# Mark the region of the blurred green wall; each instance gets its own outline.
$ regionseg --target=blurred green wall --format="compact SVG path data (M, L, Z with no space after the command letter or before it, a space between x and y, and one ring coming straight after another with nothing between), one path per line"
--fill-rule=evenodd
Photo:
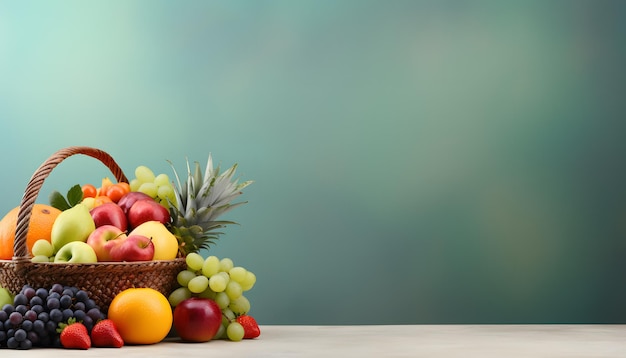
M85 144L107 150L130 175L140 163L170 175L169 159L182 171L186 157L204 164L209 153L225 167L238 162L241 180L255 180L242 197L250 202L225 217L237 222L210 252L253 270L259 278L249 296L253 313L262 324L534 323L626 322L626 259L626 165L625 116L626 4L622 1L325 1L54 1L0 1L0 211L17 206L27 181L38 165L60 147ZM86 182L96 182L109 173L92 159L75 157L61 164L47 180L39 200L45 202L48 191Z

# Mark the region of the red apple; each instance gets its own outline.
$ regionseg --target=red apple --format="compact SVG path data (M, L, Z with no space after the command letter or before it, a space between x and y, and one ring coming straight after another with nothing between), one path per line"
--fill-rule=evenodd
M154 245L151 239L142 235L130 235L123 240L121 244L111 249L111 257L113 261L149 261L153 259L154 255Z
M126 233L116 226L110 225L104 225L96 228L87 238L86 243L93 248L99 262L102 261L112 261L111 252L114 248L123 242L127 237Z
M123 210L118 204L114 203L105 203L91 209L90 213L95 223L96 228L105 225L112 225L118 227L120 230L125 231L127 230L127 218Z
M124 213L127 214L129 210L134 203L139 200L150 200L154 201L154 199L148 195L144 193L140 192L129 192L120 199L117 204L121 207Z
M195 297L191 297L180 302L175 308L173 314L173 324L177 333L182 340L190 342L206 342L211 340L217 333L222 322L222 314L220 308L214 300L206 298Z
M150 221L157 221L165 224L169 222L170 218L169 210L152 199L148 200L138 200L131 206L127 214L128 221L131 228L135 228L141 224Z

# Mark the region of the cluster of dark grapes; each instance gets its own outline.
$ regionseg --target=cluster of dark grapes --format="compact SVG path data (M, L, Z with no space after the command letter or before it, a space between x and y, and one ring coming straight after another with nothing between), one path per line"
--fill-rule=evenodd
M27 285L23 287L19 293L14 296L14 303L5 305L0 311L0 347L12 349L29 349L33 347L61 347L59 339L60 334L57 330L60 323L67 323L70 318L85 324L89 332L97 321L105 318L98 305L89 296L87 292L76 287L55 284L48 288L34 288Z

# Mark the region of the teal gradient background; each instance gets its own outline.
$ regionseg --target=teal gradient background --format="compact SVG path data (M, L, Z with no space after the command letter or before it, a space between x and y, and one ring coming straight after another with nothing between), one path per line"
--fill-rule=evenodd
M0 1L0 192L2 213L17 205L28 179L40 163L60 147L85 144L106 150L130 175L138 164L170 174L169 159L182 171L186 157L204 164L209 153L224 167L237 163L240 180L254 180L241 197L249 203L224 217L241 223L231 227L209 253L230 258L258 274L257 286L248 294L254 315L261 324L536 323L626 322L626 240L625 82L626 46L626 2L617 1L325 1L54 1ZM72 157L57 167L44 186L39 201L46 202L48 191L86 182L96 183L109 172L92 158Z

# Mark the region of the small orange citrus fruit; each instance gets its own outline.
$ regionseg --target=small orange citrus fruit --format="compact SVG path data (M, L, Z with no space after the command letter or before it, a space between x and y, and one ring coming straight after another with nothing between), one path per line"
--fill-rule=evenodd
M99 195L94 198L94 207L101 205L105 203L110 203L113 201L108 196L104 195Z
M116 295L109 306L107 316L113 321L125 343L128 344L153 344L162 341L170 331L173 323L173 315L171 306L167 298L160 292L151 288L129 288Z
M120 184L121 183L117 183L110 186L109 186L106 192L106 196L110 198L114 203L117 203L122 197L128 193L125 186Z
M102 179L102 181L101 185L98 189L98 195L101 196L105 196L108 189L114 183L107 177L106 177Z
M81 188L81 189L83 193L83 198L93 198L97 196L98 189L92 184L84 184Z
M34 204L29 224L28 232L26 238L27 247L30 253L35 242L40 239L44 239L50 242L50 235L53 224L56 218L61 212L60 210L48 205L42 204ZM12 259L14 253L13 249L19 209L19 206L9 211L0 221L0 259L4 260L8 260Z

